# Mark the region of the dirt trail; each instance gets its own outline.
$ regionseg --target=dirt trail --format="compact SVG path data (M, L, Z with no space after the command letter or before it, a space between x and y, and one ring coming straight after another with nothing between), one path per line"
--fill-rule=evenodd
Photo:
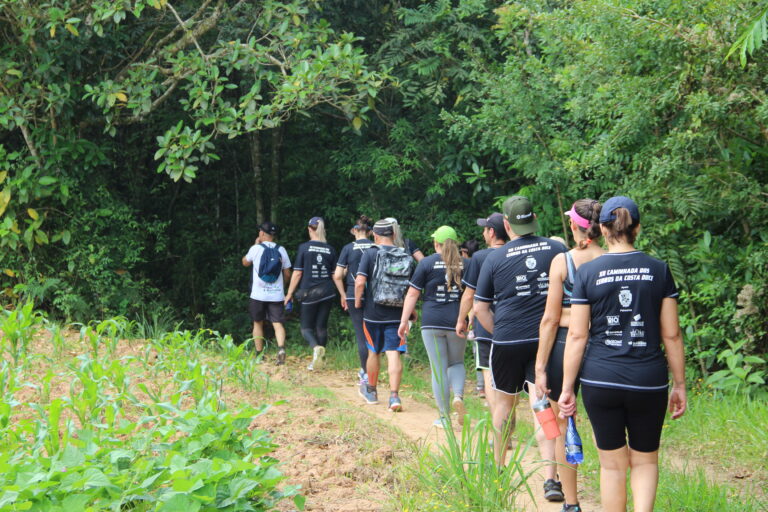
M433 426L433 422L437 417L437 412L435 408L408 398L407 394L401 393L404 404L404 410L400 413L392 413L387 409L386 400L381 400L378 405L368 405L364 403L354 385L349 384L349 379L340 376L324 373L318 375L322 384L327 388L333 391L336 396L348 403L358 405L360 409L397 428L413 441L419 443L432 444L445 442L445 432ZM541 470L535 472L528 482L534 494L535 501L526 493L520 494L519 503L526 511L547 512L559 512L562 508L562 503L550 503L543 498L542 487L544 480ZM540 466L537 460L538 452L534 447L525 454L523 461L524 467L529 468ZM594 512L601 510L598 504L586 499L582 495L581 500L582 508L587 511ZM527 413L526 403L521 403L518 410L518 417Z

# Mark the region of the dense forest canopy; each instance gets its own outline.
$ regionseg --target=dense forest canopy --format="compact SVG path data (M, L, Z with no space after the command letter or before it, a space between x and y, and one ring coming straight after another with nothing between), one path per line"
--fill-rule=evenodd
M242 335L248 330L244 307L249 276L238 263L266 218L284 227L280 242L292 250L305 238L305 220L317 214L327 219L330 242L340 248L356 215L397 216L409 236L428 249L430 231L442 224L453 224L464 238L480 238L473 219L490 213L501 197L521 192L534 198L544 235L566 236L562 214L579 197L605 198L620 193L637 199L643 214L641 248L669 262L681 292L680 306L690 366L717 386L760 388L765 378L768 239L768 92L768 59L757 34L747 52L728 52L755 15L735 0L404 1L54 0L43 2L1 0L0 5L0 283L7 305L31 299L54 316L76 320L167 309L188 320L203 315L206 325Z

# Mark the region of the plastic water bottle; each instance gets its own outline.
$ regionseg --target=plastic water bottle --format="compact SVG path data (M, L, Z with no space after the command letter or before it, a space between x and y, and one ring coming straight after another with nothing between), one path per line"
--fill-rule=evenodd
M577 465L582 463L584 459L581 439L576 427L573 415L567 418L567 424L565 444L566 461L571 464Z
M293 309L293 304L292 300L290 300L286 303L285 307L285 311L287 312L291 312Z

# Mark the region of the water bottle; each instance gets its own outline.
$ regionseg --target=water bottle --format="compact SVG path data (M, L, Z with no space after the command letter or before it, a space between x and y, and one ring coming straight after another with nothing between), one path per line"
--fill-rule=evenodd
M552 409L546 394L542 399L535 402L533 406L533 410L542 429L545 435L548 440L556 439L561 434L557 422L554 412ZM534 399L536 398L534 394Z
M577 465L582 463L584 459L582 447L582 442L579 434L577 430L573 416L567 418L567 426L565 442L566 461L571 464Z
M290 300L286 303L285 307L285 311L290 313L293 309L293 304L292 300Z

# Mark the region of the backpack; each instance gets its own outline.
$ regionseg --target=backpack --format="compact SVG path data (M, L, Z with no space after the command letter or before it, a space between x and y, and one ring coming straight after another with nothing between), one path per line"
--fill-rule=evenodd
M408 289L414 261L412 256L402 247L386 248L380 248L377 254L372 279L372 298L375 304L392 307L403 307L404 299Z
M282 259L279 250L279 246L270 247L262 243L260 245L263 249L258 268L258 277L263 281L267 283L273 283L277 281L282 271Z

